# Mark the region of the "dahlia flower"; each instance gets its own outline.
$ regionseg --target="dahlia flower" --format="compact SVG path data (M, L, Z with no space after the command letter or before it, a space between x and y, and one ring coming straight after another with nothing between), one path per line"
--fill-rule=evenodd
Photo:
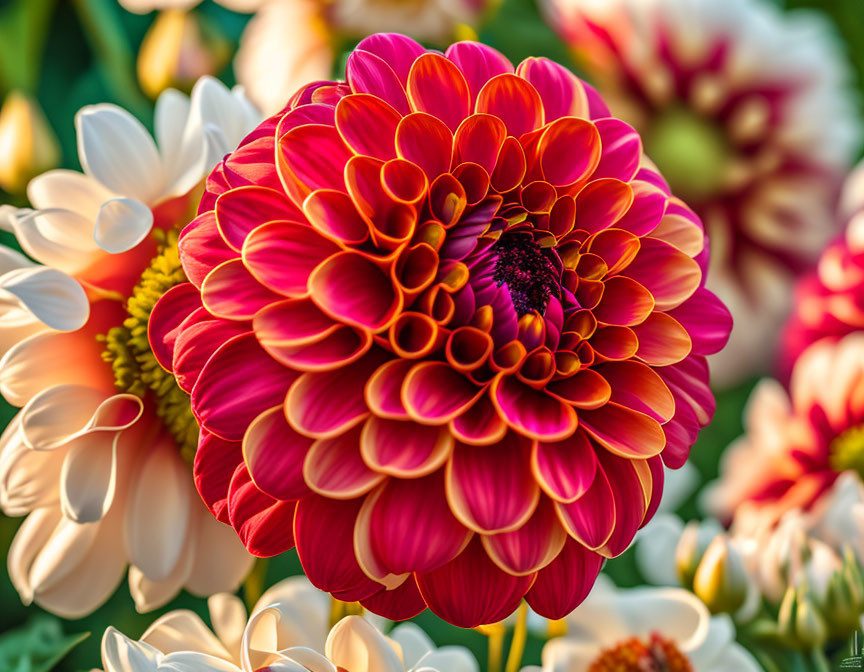
M210 596L208 603L213 632L193 611L178 610L167 613L152 624L138 641L131 640L112 627L105 631L102 642L102 661L105 672L148 672L176 670L212 670L222 672L254 672L258 670L279 670L283 672L335 672L342 670L357 672L478 672L478 663L465 648L452 646L436 649L427 635L413 623L400 625L386 637L368 621L358 616L346 616L330 630L330 599L312 586L302 577L293 577L271 587L257 602L248 621L242 601L234 595L223 593Z
M800 279L795 293L795 309L784 330L781 372L788 374L801 352L811 344L823 338L838 339L851 332L864 328L864 163L848 177L842 192L838 219L846 223L843 234L823 251L815 271Z
M580 608L567 618L567 636L551 639L543 648L542 667L523 668L523 672L615 672L622 670L685 672L761 672L761 668L749 652L735 641L735 628L727 615L712 616L703 603L691 593L679 588L657 588L645 587L622 590L601 579Z
M763 0L544 0L550 25L559 31L600 87L614 114L631 123L642 134L648 155L657 162L675 192L687 201L704 221L713 246L708 285L728 305L739 326L713 368L717 382L727 385L766 368L774 359L775 335L790 307L794 278L809 267L836 230L833 217L838 187L859 147L855 103L851 92L849 70L836 38L822 16L808 12L784 12Z
M787 512L797 509L808 511L835 482L842 472L852 472L859 477L864 473L864 375L864 334L853 333L836 342L822 340L808 348L798 359L793 370L789 396L778 382L768 379L761 381L752 393L745 416L746 433L724 452L721 462L719 480L706 491L705 504L711 512L726 520L745 511L757 521L760 516L769 527Z
M189 464L197 443L197 427L186 395L152 358L147 339L147 318L158 297L173 285L185 280L176 249L177 226L185 221L205 172L257 122L249 102L210 79L199 82L190 99L175 91L165 92L156 105L156 144L138 121L117 106L100 105L83 108L76 117L79 155L85 174L64 170L47 172L30 182L28 193L36 211L3 211L3 219L30 258L8 249L2 249L0 321L0 390L8 402L22 408L0 437L0 505L6 515L28 515L10 547L7 568L21 599L66 617L80 617L103 603L121 581L128 564L130 589L140 611L168 602L182 587L201 595L237 588L253 561L234 537L213 521L194 491Z
M540 615L559 619L586 595L604 559L624 552L639 527L652 516L662 491L662 466L680 467L714 408L705 356L723 346L729 330L729 313L701 283L708 255L701 223L643 158L639 138L628 125L609 116L600 99L568 70L546 59L528 59L515 69L499 52L477 43L461 42L439 55L400 35L382 34L365 38L347 61L348 82L314 83L298 92L284 112L265 120L209 177L197 218L180 234L180 256L188 279L161 298L150 320L150 338L157 358L192 396L192 408L202 427L195 468L196 486L216 518L233 526L252 554L270 556L296 545L304 569L315 586L395 620L412 616L426 608L464 628L499 621L512 612L524 596Z
M404 32L416 38L442 44L449 44L461 28L476 25L493 0L214 0L231 10L255 14L243 33L234 66L238 82L244 86L252 100L266 113L274 113L282 109L287 99L301 86L311 81L330 79L337 64L339 40L363 37L374 32ZM142 13L157 9L191 9L202 0L120 0L122 5L131 11Z

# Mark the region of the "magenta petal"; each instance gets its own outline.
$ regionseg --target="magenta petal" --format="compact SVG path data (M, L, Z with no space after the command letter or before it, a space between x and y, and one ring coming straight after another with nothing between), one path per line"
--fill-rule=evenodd
M595 550L603 547L611 537L616 524L616 505L612 486L604 470L598 463L596 470L594 481L589 489L578 499L570 503L555 502L558 512L568 534L587 548Z
M593 175L594 178L608 177L626 181L630 181L638 170L642 155L642 142L637 132L629 125L615 118L598 119L595 124L600 135L602 148L601 160Z
M202 306L199 292L191 283L185 282L171 288L159 299L151 312L148 324L148 339L153 353L158 362L164 369L171 371L175 344L179 331L180 324L194 311Z
M209 273L202 284L201 291L201 300L208 311L216 316L231 320L249 320L262 308L281 297L268 289L249 273L242 260L234 259L222 264Z
M709 355L717 352L723 348L728 340L733 325L732 316L724 304L711 292L703 287L698 290L683 304L669 312L689 333L692 343L692 353L699 355Z
M181 262L187 277L199 290L207 275L216 267L224 262L239 256L236 252L229 248L220 235L216 222L215 211L210 211L200 215L184 228L179 238L178 249Z
M219 347L235 336L250 332L248 323L217 319L206 319L189 324L185 323L175 342L172 364L172 369L178 386L187 393L191 392L205 364ZM209 317L209 313L202 309L202 313Z
M550 443L535 442L532 458L532 469L539 484L547 495L557 501L568 503L575 501L585 494L594 481L597 468L597 459L593 447L582 431L563 441Z
M561 619L571 613L588 595L603 565L603 557L589 550L578 542L571 539L553 562L538 573L536 581L526 596L526 600L534 611L544 617L551 619Z
M566 68L546 58L532 58L523 61L517 68L517 74L531 83L540 95L545 111L545 120L547 124L561 117L574 117L589 118L588 100L582 81Z
M374 54L379 57L391 67L403 84L407 81L409 72L414 61L426 52L425 48L414 40L404 35L393 33L378 33L367 37L360 41L356 48Z
M222 236L226 243L238 252L242 249L245 238L252 230L265 223L276 220L302 220L303 214L282 192L258 186L248 186L230 190L217 199L215 208L217 225Z
M511 62L500 52L486 45L475 42L462 41L451 45L445 52L445 56L459 67L467 82L471 93L472 104L485 83L494 76L501 74L514 72L514 68Z
M407 96L402 82L388 63L380 57L368 51L355 49L348 58L346 69L348 83L353 93L368 93L378 97L386 102L401 114L406 114L410 112Z
M296 503L277 501L260 491L251 480L245 466L241 464L237 468L230 484L228 496L228 513L230 522L248 551L258 557L271 557L279 554L295 546L292 525Z
M197 490L205 504L217 520L228 524L227 496L232 476L237 468L244 461L240 441L226 441L202 428L200 435L198 447L194 458L193 475Z
M309 489L303 478L303 462L313 441L297 433L290 427L285 419L281 404L262 413L251 423L243 438L243 457L251 478L259 489L274 499L283 500L298 499L308 493Z
M544 441L554 441L564 439L573 434L579 424L577 416L572 407L556 398L522 383L513 376L499 376L493 383L490 395L492 400L505 422L516 431L528 437Z

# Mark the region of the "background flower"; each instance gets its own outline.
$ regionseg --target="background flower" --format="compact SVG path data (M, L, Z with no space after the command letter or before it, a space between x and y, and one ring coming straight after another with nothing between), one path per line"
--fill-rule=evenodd
M648 155L657 162L675 192L690 203L705 222L713 246L709 285L729 306L737 323L730 346L718 355L714 374L719 384L733 383L770 367L776 332L792 305L791 289L797 275L811 266L823 245L836 233L834 210L840 183L860 144L848 70L829 26L815 12L785 14L764 0L732 0L720 3L709 0L545 0L550 24L559 30L599 84L614 113L633 124L644 137Z

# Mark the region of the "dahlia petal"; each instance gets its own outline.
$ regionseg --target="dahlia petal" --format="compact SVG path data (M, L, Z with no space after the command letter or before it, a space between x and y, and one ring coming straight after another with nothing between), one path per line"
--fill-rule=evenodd
M377 417L397 420L408 419L408 414L401 400L401 389L405 378L414 365L411 360L395 359L384 364L375 371L366 383L364 394L367 406Z
M577 500L585 494L594 481L597 468L597 459L593 447L584 433L580 431L564 441L548 443L544 442L535 442L532 453L532 469L535 479L546 494L554 500L564 503L570 503Z
M616 505L611 484L602 466L597 463L594 480L586 492L576 500L567 503L557 502L555 504L558 515L568 534L585 547L592 550L602 548L612 536L616 522Z
M247 269L242 260L232 259L213 269L206 277L201 287L201 299L208 312L223 319L236 320L249 320L262 308L280 297L258 281Z
M665 472L663 460L662 456L656 456L645 461L652 483L652 493L640 529L652 520L660 505L664 491Z
M607 265L607 275L613 275L630 264L640 249L640 239L628 231L613 228L603 230L592 236L587 248L590 253L600 256Z
M442 362L426 361L415 365L404 379L401 394L402 403L411 418L422 424L444 424L467 410L482 394L482 389L478 389L466 378Z
M552 186L563 187L581 182L595 170L601 158L601 140L596 126L588 120L571 117L566 117L554 121L545 128L539 141L538 150L542 175ZM592 231L587 225L593 222L597 217L586 218L582 215L580 202L577 197L577 216L580 228ZM592 188L590 183L580 194Z
M650 416L659 422L664 423L673 417L675 410L675 401L664 381L650 366L634 361L604 363L598 368L599 374L608 381L612 391L611 400L617 403Z
M428 180L422 169L416 164L401 158L397 158L386 162L382 168L381 175L381 182L387 195L396 201L408 204L416 204L427 194Z
M598 356L614 361L628 359L635 355L639 347L639 343L633 329L626 327L609 326L597 328L596 332L591 336L590 345ZM585 358L580 352L580 357Z
M421 112L415 112L404 117L400 122L396 131L396 146L398 156L419 166L426 175L430 183L436 178L449 170L451 160L453 137L450 129L437 117Z
M674 318L670 314L654 312L643 322L634 328L639 345L636 355L651 366L665 366L681 361L690 354L692 347L691 337L687 330Z
M327 438L339 435L359 423L367 416L369 411L363 396L365 383L380 363L379 356L370 354L359 361L334 371L304 373L294 382L285 398L285 413L290 424L301 433L314 438Z
M217 226L224 241L233 249L238 252L242 250L244 242L249 233L261 225L273 221L302 219L303 215L297 207L280 191L258 186L251 185L230 190L224 193L216 200L215 209Z
M514 430L527 437L544 441L554 441L564 439L573 434L579 425L576 413L570 405L520 382L514 376L500 375L494 381L490 390L491 399L506 423Z
M196 487L204 502L215 518L224 523L228 523L227 499L230 482L235 470L244 461L240 441L227 441L202 428L194 461L193 472Z
M326 237L350 245L358 245L367 239L369 234L368 226L356 210L350 197L342 192L331 190L318 190L309 195L303 204L303 211L311 224L316 230Z
M574 117L589 118L588 99L581 80L566 68L546 58L536 58L530 57L521 62L516 70L517 74L533 85L540 95L545 112L545 122L549 123L563 117Z
M360 254L346 251L334 255L318 266L309 277L308 284L312 299L323 312L345 323L373 331L381 331L391 324L396 317L403 304L403 298L393 285L391 279L375 264Z
M456 445L446 470L446 491L450 508L463 525L477 532L487 534L512 531L522 526L535 510L540 496L539 489L530 469L530 442L510 432L499 444L487 446L474 446Z
M615 226L632 205L634 199L633 190L630 184L613 178L602 178L592 181L583 188L576 197L577 215L576 227L594 233Z
M245 466L241 464L237 468L231 480L228 495L228 515L230 522L248 551L258 557L272 557L294 547L293 527L292 523L296 506L295 501L281 502L270 497L259 490L252 481Z
M495 444L504 438L507 431L507 424L502 420L495 407L487 395L483 395L474 405L450 421L450 430L458 441L471 445L488 445Z
M354 527L363 499L337 500L311 494L298 501L294 524L297 552L307 578L319 589L329 592L338 599L346 601L365 600L380 592L381 585L367 577L355 559L354 546Z
M265 411L252 421L245 433L242 444L243 459L250 476L256 487L264 493L276 500L296 500L308 493L309 489L303 478L303 464L313 440L299 434L290 427L285 419L282 404Z
M605 378L592 369L585 369L569 377L551 382L546 389L549 394L580 409L595 409L605 404L610 399L611 389Z
M339 325L319 310L311 299L305 298L289 299L269 304L255 315L252 323L256 336L263 347L283 345L300 345L319 341L337 329Z
M513 612L534 581L534 575L515 577L499 569L486 554L479 539L475 538L458 557L446 565L434 571L416 575L417 581L421 594L429 607L435 614L458 627L468 628L497 622L505 618Z
M494 77L484 84L477 96L475 112L492 114L501 119L507 128L509 135L518 138L524 134L541 127L544 123L544 115L543 104L537 90L528 82L515 74L505 73Z
M365 38L358 43L357 48L374 54L382 59L391 66L396 74L403 83L407 82L410 70L414 62L421 56L426 53L426 49L416 41L404 35L396 33L378 33Z
M219 319L190 323L184 322L176 339L171 367L178 385L184 391L191 394L204 366L219 347L235 336L249 332L248 323ZM202 307L202 315L209 315Z
M271 222L257 228L246 237L243 250L243 262L249 271L261 284L278 293L287 296L305 296L308 292L308 282L313 270L324 261L338 252L339 248L336 244L320 235L316 230L307 225L291 222Z
M435 471L443 465L451 454L454 442L451 433L443 426L425 426L410 422L371 417L365 423L360 440L360 451L363 459L370 468L377 472L404 479L419 478Z
M581 604L591 590L604 562L603 557L589 550L577 541L568 540L560 554L545 568L538 573L536 581L526 595L526 600L534 611L545 618L560 619L568 615Z
M295 203L301 203L310 192L323 188L344 191L345 187L343 172L344 165L353 154L345 144L335 127L316 124L309 124L292 129L278 140L277 153L277 164L281 181L286 191Z
M630 232L637 236L643 236L653 232L664 217L668 201L667 195L655 186L647 182L635 180L629 184L633 191L633 203L629 209L616 223L616 227Z
M465 119L457 129L454 138L454 164L458 165L469 162L477 164L482 167L490 174L494 171L503 144L507 135L507 130L504 124L498 117L487 114L475 114Z
M361 456L359 447L360 429L355 428L341 434L325 439L320 439L314 442L308 452L303 463L303 476L309 487L318 494L335 499L352 499L367 493L384 480L385 475L372 470L366 465Z
M179 238L178 249L181 262L186 275L193 284L200 289L205 277L216 267L225 262L238 256L234 251L229 248L220 235L216 223L215 211L209 211L200 215L184 228Z
M642 523L646 511L647 503L643 484L638 476L636 464L648 465L640 460L622 459L608 453L601 452L598 456L605 471L611 482L616 483L612 493L615 500L615 529L603 548L597 551L605 557L616 557L625 551L629 546ZM650 486L650 472L648 472L649 484Z
M403 84L388 62L373 53L359 49L355 49L348 58L346 66L346 78L353 93L368 93L378 97L389 104L401 114L407 114L411 111Z
M355 543L370 543L373 551L385 569L395 575L414 572L425 572L437 569L451 561L465 548L472 535L452 514L444 494L443 476L441 472L418 479L406 480L397 478L388 480L374 499L369 515L367 540L355 537Z
M461 121L470 114L471 96L468 85L462 73L457 66L442 55L430 52L422 55L414 61L408 76L406 89L410 105L414 111L425 112L441 120L451 131L455 131Z
M179 332L178 328L190 313L202 306L200 295L196 287L190 283L185 282L171 288L158 300L151 313L148 323L148 339L153 353L158 362L164 369L171 371L175 344Z
M403 116L381 98L367 94L352 94L341 99L336 107L335 125L345 143L358 155L365 155L386 161L396 156L394 141L397 125Z
M520 184L526 173L526 159L525 154L518 140L512 137L507 137L502 145L494 171L491 177L491 183L493 188L500 193L508 192Z
M464 76L468 84L471 95L471 103L473 104L479 92L487 81L500 74L513 73L514 68L511 62L500 52L484 44L465 41L451 44L445 52L445 56L457 66Z
M665 446L665 436L658 422L649 416L611 401L599 409L580 412L581 427L595 440L616 455L626 458L644 459L659 454Z
M600 323L616 326L632 326L642 323L652 312L655 306L655 300L651 292L638 282L626 276L615 276L605 281L603 295L599 303L593 311L596 318Z
M674 198L669 200L665 214L652 232L652 236L666 242L691 257L695 257L702 252L705 246L706 236L700 220L697 215L679 200Z
M649 291L654 298L657 310L664 311L677 307L695 293L702 280L702 271L698 263L690 257L668 244L652 238L642 238L640 252L623 273L638 282Z
M399 587L393 590L384 590L359 602L362 606L373 613L393 621L401 621L413 618L421 613L426 609L426 605L419 591L416 580L411 575Z
M289 345L281 344L270 344L264 347L272 357L286 366L302 371L326 371L347 365L358 360L369 351L373 344L373 336L367 331L361 330L340 324L336 329L320 340L306 344Z
M548 499L542 496L537 508L529 520L516 530L481 537L484 549L495 564L509 574L517 576L532 574L546 566L558 556L567 540L567 535L556 514L554 504Z
M281 402L288 388L298 375L275 362L257 343L254 334L246 333L235 337L224 343L212 356L204 367L192 392L192 409L200 423L207 430L227 440L238 441L242 439L249 424L264 411Z
M728 340L732 327L732 317L729 311L713 293L703 287L695 292L690 298L681 305L669 312L669 316L675 319L689 335L692 342L692 353L699 355L708 355L716 353L724 347Z
M639 168L642 155L642 142L640 136L631 126L620 120L613 118L597 119L595 124L599 134L602 148L602 153L600 161L593 174L593 178L613 178L627 182L633 179Z
M226 158L222 170L229 187L238 187L247 184L254 184L273 189L281 190L282 188L273 158L275 150L275 133L276 127L274 123L269 134L239 147ZM213 210L212 204L204 210ZM212 191L208 185L207 192ZM332 118L332 108L330 114Z

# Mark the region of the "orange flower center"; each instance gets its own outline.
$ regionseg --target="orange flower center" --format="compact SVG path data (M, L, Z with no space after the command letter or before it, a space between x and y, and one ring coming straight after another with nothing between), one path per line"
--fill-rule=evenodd
M694 668L687 658L671 641L654 632L646 643L634 637L603 651L597 659L591 663L587 672L693 672Z

